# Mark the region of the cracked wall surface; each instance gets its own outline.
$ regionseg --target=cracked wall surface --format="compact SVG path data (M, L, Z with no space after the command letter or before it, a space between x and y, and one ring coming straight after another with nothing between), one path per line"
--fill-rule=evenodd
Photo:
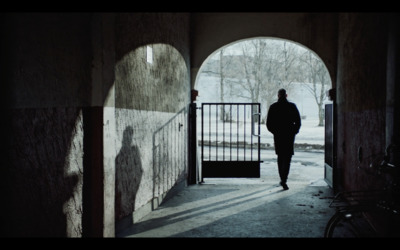
M117 55L115 87L116 148L118 149L116 165L116 221L132 217L132 213L144 206L152 203L153 199L160 198L177 183L185 180L187 172L187 110L189 103L189 95L190 89L188 59L188 17L185 13L180 15L165 13L161 14L142 14L136 15L120 14L117 19ZM144 30L149 31L142 36Z
M186 108L189 103L189 13L4 13L2 21L2 51L3 75L8 84L1 86L4 94L3 104L6 108L4 125L5 129L2 163L2 173L6 181L2 183L2 193L6 199L2 215L4 236L53 236L57 237L104 236L114 236L115 221L132 214L136 210L168 191L175 183L185 179L186 167L186 123L187 119ZM147 47L153 50L152 64L147 63Z

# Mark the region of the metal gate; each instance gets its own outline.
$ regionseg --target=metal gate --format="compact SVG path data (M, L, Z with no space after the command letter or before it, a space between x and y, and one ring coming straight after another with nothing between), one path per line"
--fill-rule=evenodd
M219 177L235 177L260 178L260 124L261 114L260 103L202 103L201 112L201 159L202 167L201 174L202 178Z

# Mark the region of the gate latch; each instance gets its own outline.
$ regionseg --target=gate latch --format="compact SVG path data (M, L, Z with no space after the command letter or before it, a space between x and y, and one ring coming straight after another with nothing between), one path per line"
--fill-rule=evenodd
M258 121L257 119L258 123L259 126L259 120L261 117L261 113L253 113L252 115L252 119L251 124L252 122L251 128L252 134L253 136L257 136L260 137L260 134L255 134L255 129L254 116L257 115L258 115Z

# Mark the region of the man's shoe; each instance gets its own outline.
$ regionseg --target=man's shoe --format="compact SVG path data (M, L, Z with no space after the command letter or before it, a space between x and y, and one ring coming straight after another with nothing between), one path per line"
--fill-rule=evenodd
M280 184L283 188L284 190L288 190L289 188L286 183L280 182Z

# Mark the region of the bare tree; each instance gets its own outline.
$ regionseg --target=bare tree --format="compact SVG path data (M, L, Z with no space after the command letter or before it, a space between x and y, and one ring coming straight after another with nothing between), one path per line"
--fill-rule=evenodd
M296 74L298 73L296 70L296 62L298 62L298 60L297 45L292 44L285 41L282 42L282 47L280 51L280 59L277 63L281 66L279 72L277 72L276 78L278 81L279 86L283 88L289 88L289 86L293 83L296 78Z
M232 57L227 56L224 54L225 50L226 49L220 49L217 54L218 60L216 61L218 65L214 64L215 61L209 61L206 65L202 72L210 75L214 75L218 77L219 79L219 98L221 103L225 103L226 91L225 86L227 74L232 64ZM225 111L223 105L221 105L220 108L220 115L219 113L220 120L225 121L230 120L228 112Z
M319 121L318 126L324 126L324 101L326 96L325 94L329 84L330 84L330 79L329 74L323 62L318 58L310 51L306 51L301 58L302 61L306 67L308 72L307 76L309 84L303 82L303 86L312 94L318 107Z
M259 39L247 40L241 43L241 59L237 62L241 65L240 70L236 70L236 74L239 73L242 75L236 75L236 81L233 85L233 80L229 80L234 91L231 91L232 95L240 98L247 99L251 102L259 102L265 104L265 110L276 100L278 88L285 88L289 91L292 89L291 85L295 78L297 71L298 59L295 46L286 42L278 43L274 40ZM265 122L264 118L261 122Z
M224 101L224 82L225 78L224 71L224 59L223 57L224 49L221 49L219 53L219 62L220 86L220 100L222 104ZM220 120L225 121L225 112L224 107L225 106L221 105Z
M327 70L321 60L315 56L309 51L305 52L296 44L282 40L272 39L253 39L238 43L235 47L241 49L234 54L229 54L229 49L221 49L216 56L213 64L205 68L202 73L207 73L215 75L219 78L219 95L220 103L233 98L247 100L251 102L258 102L262 103L262 114L277 98L277 92L279 88L285 88L288 92L292 91L294 82L301 82L314 97L319 111L319 126L323 126L324 120L323 105L324 103L325 91L328 87L330 80ZM220 119L224 121L232 120L221 104L220 115ZM264 117L261 122L266 122Z
M257 101L264 103L266 108L271 104L276 101L278 89L285 88L289 93L293 88L292 83L295 81L299 72L298 68L299 62L297 45L285 41L269 40L265 40L257 39L252 42L253 48L252 61L253 59L253 71L255 72L254 79L257 84L252 86L258 98Z
M241 60L242 65L244 70L244 76L245 82L239 82L242 89L247 90L237 95L243 98L249 98L251 102L258 102L259 100L260 88L262 84L261 73L262 75L261 69L263 62L259 59L261 58L260 54L263 53L265 47L264 43L260 43L260 40L251 40L247 43L242 43L242 54L244 55L243 60ZM252 49L254 52L250 54ZM251 48L248 47L251 46Z
M246 41L241 43L241 51L240 60L238 60L239 68L238 73L241 73L236 78L236 84L235 89L237 90L232 92L234 96L250 100L252 102L259 102L261 98L263 90L267 84L268 79L272 78L270 77L272 70L272 64L270 58L267 57L268 53L268 48L267 44L264 40L258 39Z

